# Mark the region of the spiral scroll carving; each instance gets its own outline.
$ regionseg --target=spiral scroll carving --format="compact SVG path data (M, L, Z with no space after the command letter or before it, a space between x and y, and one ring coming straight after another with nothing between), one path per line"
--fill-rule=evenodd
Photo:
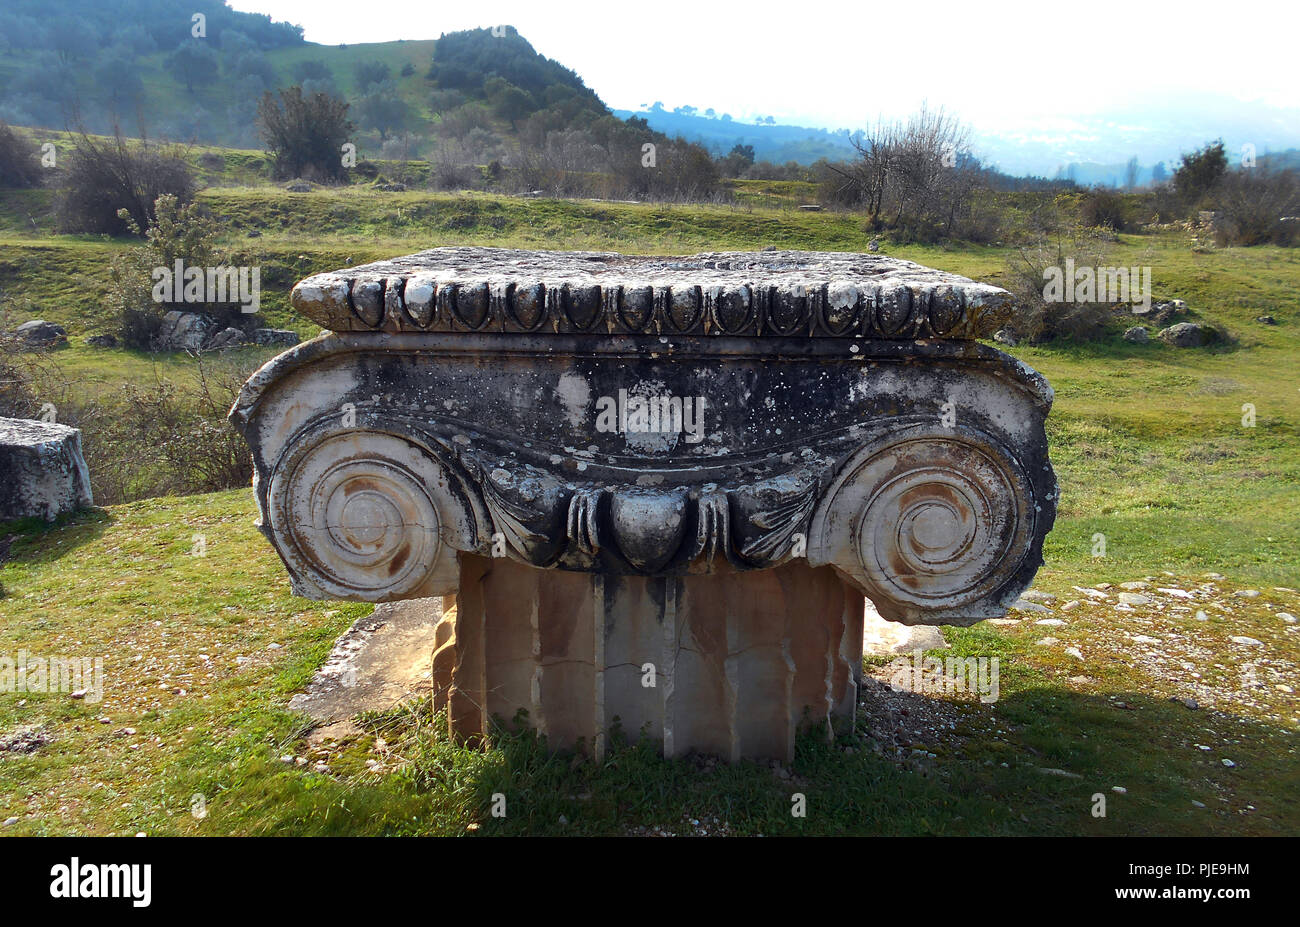
M976 433L946 434L936 428L935 433L918 434L871 449L859 457L827 503L842 515L832 523L823 522L826 549L842 551L834 560L870 590L873 600L890 612L917 613L959 608L991 594L1015 575L1026 554L1034 531L1033 491L1020 465L995 442Z
M269 489L269 511L274 533L288 542L281 551L300 578L308 580L332 597L374 599L421 594L438 559L450 553L440 536L446 517L437 487L447 485L440 467L418 447L395 435L356 431L330 435L298 449L275 470Z

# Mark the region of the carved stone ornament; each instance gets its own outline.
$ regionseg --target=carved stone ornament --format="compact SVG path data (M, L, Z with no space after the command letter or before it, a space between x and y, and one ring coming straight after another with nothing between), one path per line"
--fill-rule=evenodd
M1034 577L1058 497L1043 427L1053 397L1046 380L1023 363L975 341L1004 324L1010 309L1004 290L876 255L770 252L665 258L448 247L305 279L292 292L297 309L332 330L273 359L249 380L230 415L252 447L261 524L302 596L370 601L458 594L446 635L442 700L460 733L485 732L491 718L523 709L558 743L602 743L612 707L576 707L570 695L625 664L679 667L679 686L663 677L651 711L636 687L625 687L621 713L644 719L669 754L695 748L733 756L787 755L810 703L827 724L851 714L861 661L861 596L869 597L884 617L908 623L968 624L1003 614ZM590 681L507 685L509 672L554 679L567 658L590 667ZM780 654L805 645L818 682ZM781 718L753 724L755 691ZM697 707L682 714L688 678L698 680ZM712 727L682 720L698 711L720 713ZM687 672L678 658L684 647L704 663ZM592 628L576 651L574 621ZM760 659L755 633L776 649Z

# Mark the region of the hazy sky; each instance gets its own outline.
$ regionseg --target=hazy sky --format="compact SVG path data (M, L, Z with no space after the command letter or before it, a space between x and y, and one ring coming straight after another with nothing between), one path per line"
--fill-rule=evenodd
M1134 111L1207 92L1280 106L1300 107L1300 88L1295 49L1300 29L1300 5L1295 0L1225 3L1092 0L1083 3L913 2L781 2L720 3L647 0L557 3L499 0L489 3L403 2L399 0L233 0L231 6L303 25L308 41L328 44L435 38L442 32L498 24L512 24L539 51L573 69L612 107L633 109L659 99L669 108L686 103L743 117L772 114L779 121L850 129L884 116L904 116L925 99L985 131L1069 129L1075 118L1106 110Z

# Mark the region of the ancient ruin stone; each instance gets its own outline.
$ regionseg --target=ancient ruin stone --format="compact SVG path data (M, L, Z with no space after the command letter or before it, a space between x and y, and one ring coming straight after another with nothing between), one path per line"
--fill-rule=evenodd
M93 504L87 467L82 454L79 430L63 425L23 419L0 418L0 511L0 521L30 517L52 521L62 513Z
M456 613L443 622L434 667L435 695L457 733L471 736L523 709L555 747L582 741L600 751L616 715L625 731L649 730L670 756L695 748L729 757L792 755L794 727L806 722L829 730L852 717L862 652L862 597L885 618L910 624L967 624L1003 615L1034 578L1058 493L1043 428L1053 393L1039 373L978 341L1009 321L1009 296L999 289L902 261L871 255L771 252L655 258L457 248L309 277L293 289L294 305L332 331L277 356L250 379L230 415L252 446L262 524L301 596L378 601L456 594Z

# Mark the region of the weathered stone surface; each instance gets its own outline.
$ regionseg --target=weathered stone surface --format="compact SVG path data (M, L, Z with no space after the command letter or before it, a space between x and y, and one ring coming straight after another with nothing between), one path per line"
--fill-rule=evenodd
M688 257L637 257L610 253L522 251L485 248L437 248L406 257L309 277L293 288L292 304L305 315L332 331L547 332L595 335L626 334L737 336L889 338L977 338L990 336L1010 315L1010 297L1004 290L903 260L876 255L788 251L700 254Z
M924 625L907 625L882 618L871 601L866 599L864 608L863 637L863 654L873 656L909 654L918 649L923 650L946 649L948 645L939 627Z
M158 335L158 346L160 350L185 351L201 351L216 324L208 317L200 313L171 310L164 315L162 325Z
M97 347L111 348L117 346L117 338L111 334L100 334L91 336L86 339L86 344L90 346Z
M20 419L0 418L0 501L0 520L34 517L50 521L62 513L93 504L87 468L82 454L79 430L63 425Z
M301 340L295 331L265 328L259 328L253 330L249 339L254 343L261 345L276 346L292 346L298 344Z
M1149 332L1147 328L1143 326L1134 326L1124 331L1123 338L1126 342L1144 344L1150 342Z
M62 343L66 343L66 331L62 325L41 319L35 319L21 324L14 329L13 336L18 343L26 347L36 348L43 347L52 347Z
M204 350L211 351L241 345L247 343L247 336L237 328L229 327L218 332L209 338L204 346Z
M292 697L289 708L304 712L319 722L330 723L350 718L362 712L387 710L406 701L430 695L432 663L438 625L444 616L444 600L437 597L378 604L373 613L358 620L336 643L325 664L316 672L305 691Z
M509 560L471 557L462 559L461 595L439 631L433 667L435 709L447 709L452 732L464 738L482 734L495 720L509 724L522 711L553 748L583 744L598 756L606 750L608 730L615 725L632 741L643 735L660 744L666 757L695 750L729 758L792 758L796 733L809 725L829 735L852 722L861 674L863 600L830 570L794 563L769 571L684 577L620 577L533 569Z
M302 281L294 299L314 320L343 329L292 348L262 368L247 384L230 416L252 446L262 524L301 595L382 601L456 593L458 620L442 631L435 667L454 730L468 736L523 707L556 743L600 742L614 716L659 733L670 753L693 748L731 755L783 755L803 658L825 667L833 636L849 640L843 666L860 663L864 594L885 619L911 624L966 624L1003 615L1033 579L1057 503L1043 424L1053 397L1047 382L1028 366L973 340L1005 304L1003 291L882 257L774 252L673 259L442 249ZM672 689L695 707L671 724L637 698L637 658L681 615L690 615L691 642L674 665ZM826 697L830 718L848 696L842 672ZM775 700L744 703L743 723L733 712L741 690Z
M1196 323L1183 322L1169 327L1159 332L1158 337L1166 343L1176 347L1197 347L1205 345L1216 339L1216 334L1212 328Z

